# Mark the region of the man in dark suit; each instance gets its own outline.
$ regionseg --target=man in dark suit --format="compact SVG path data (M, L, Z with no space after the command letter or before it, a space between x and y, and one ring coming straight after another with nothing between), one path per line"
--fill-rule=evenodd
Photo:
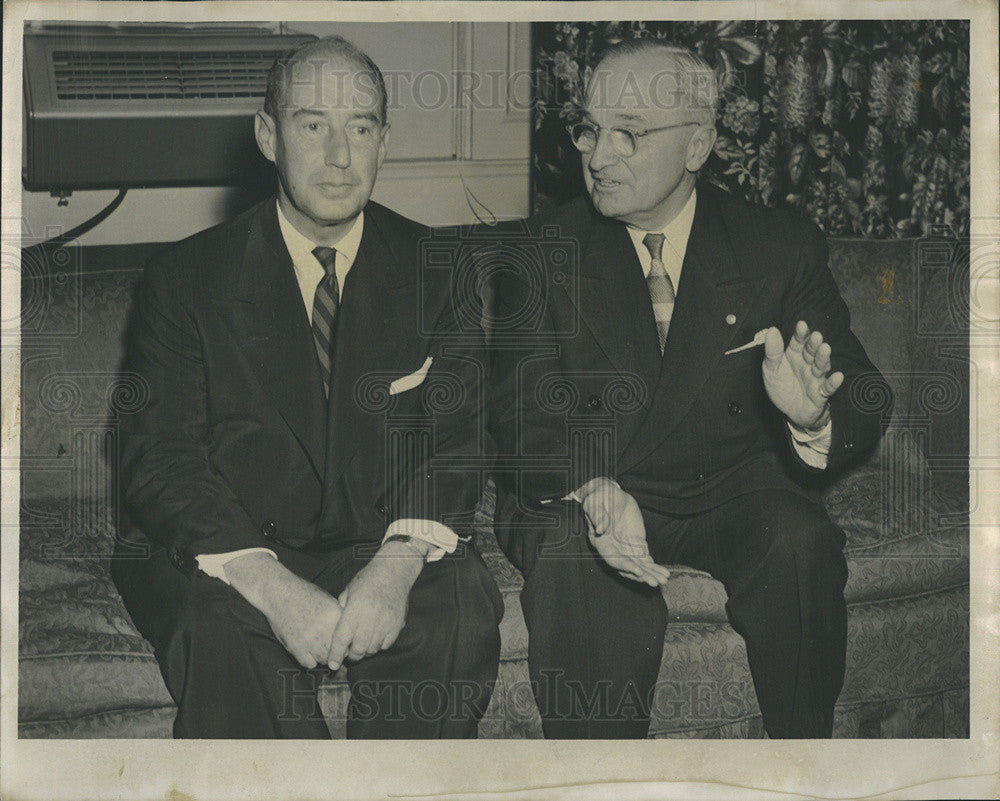
M474 737L496 675L502 602L482 559L459 541L468 537L480 487L473 473L434 469L443 458L480 455L480 370L447 277L423 268L418 257L426 229L368 200L388 143L385 85L376 64L347 41L334 36L305 46L276 63L255 129L259 148L278 168L278 194L235 219L186 240L157 257L146 271L128 344L128 368L148 383L148 404L125 420L121 474L134 537L149 544L149 558L116 560L115 575L127 608L153 645L168 688L178 704L175 737L321 738L330 736L315 697L321 673L345 665L352 689L348 737Z
M714 74L700 56L652 39L613 47L592 75L580 124L571 127L589 194L529 223L527 238L541 262L511 259L498 271L491 428L499 447L497 533L503 548L525 575L522 604L530 635L529 666L547 737L643 737L647 731L668 616L658 587L669 579L664 563L681 563L708 571L726 586L728 619L744 638L766 731L773 737L829 737L844 670L846 635L844 535L826 516L814 486L879 439L880 419L859 409L854 399L874 384L887 390L850 328L849 315L828 269L826 243L819 230L788 213L750 206L696 179L714 144L717 97ZM524 247L511 241L497 245L502 265L504 248Z

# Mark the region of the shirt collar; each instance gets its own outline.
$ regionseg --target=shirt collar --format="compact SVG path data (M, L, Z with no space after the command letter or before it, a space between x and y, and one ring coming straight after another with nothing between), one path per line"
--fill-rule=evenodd
M307 264L316 259L311 252L317 245L297 229L284 215L280 205L276 203L277 207L279 229L294 264ZM346 233L333 246L349 265L353 263L359 249L364 225L364 212L362 211L355 219Z

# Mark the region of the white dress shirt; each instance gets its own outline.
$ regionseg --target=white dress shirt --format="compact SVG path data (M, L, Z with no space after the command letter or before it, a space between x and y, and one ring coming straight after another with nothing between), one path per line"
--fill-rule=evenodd
M296 278L305 307L311 323L315 292L320 281L325 275L324 269L312 252L317 245L292 225L278 205L277 213L279 228L291 258ZM430 543L432 547L426 558L427 561L436 561L457 548L457 536L449 527L432 520L398 519L389 526L384 537L406 535ZM350 228L334 246L336 251L335 268L341 301L344 296L347 276L357 255L364 228L364 212L355 219ZM215 554L202 554L197 556L198 568L209 575L229 583L223 566L236 557L255 552L266 553L277 559L273 550L260 547Z
M318 246L290 223L278 206L278 222L281 233L291 258L296 277L305 307L311 323L315 292L319 283L325 275L325 270L312 252ZM362 237L364 222L363 210L355 219L351 227L334 246L336 250L335 270L339 289L339 298L343 300L347 276L356 257Z
M673 284L675 295L679 290L683 264L696 206L696 191L692 191L690 198L676 217L662 230L652 232L630 227L628 231L646 278L650 273L652 257L648 249L642 242L648 233L662 233L665 237L662 253L662 259L665 269ZM832 421L817 433L809 434L786 420L797 453L804 462L815 468L826 469L832 439Z

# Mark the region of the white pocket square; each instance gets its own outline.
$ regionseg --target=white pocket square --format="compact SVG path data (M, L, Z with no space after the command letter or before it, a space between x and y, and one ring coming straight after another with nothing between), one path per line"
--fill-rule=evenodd
M407 391L420 385L425 379L428 371L433 361L433 357L427 357L422 366L416 371L393 381L389 387L389 394L392 395Z
M766 335L768 329L762 329L756 333L752 341L733 349L726 351L724 355L729 355L749 349L762 345L764 343Z

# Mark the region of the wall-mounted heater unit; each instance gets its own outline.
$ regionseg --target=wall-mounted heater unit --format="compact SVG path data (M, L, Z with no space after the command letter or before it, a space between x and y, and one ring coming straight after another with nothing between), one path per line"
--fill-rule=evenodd
M263 161L253 141L252 118L263 98L268 70L279 55L315 37L258 32L168 31L63 28L57 31L26 32L24 43L24 126L23 183L30 190L58 190L183 185L229 185L242 183Z

